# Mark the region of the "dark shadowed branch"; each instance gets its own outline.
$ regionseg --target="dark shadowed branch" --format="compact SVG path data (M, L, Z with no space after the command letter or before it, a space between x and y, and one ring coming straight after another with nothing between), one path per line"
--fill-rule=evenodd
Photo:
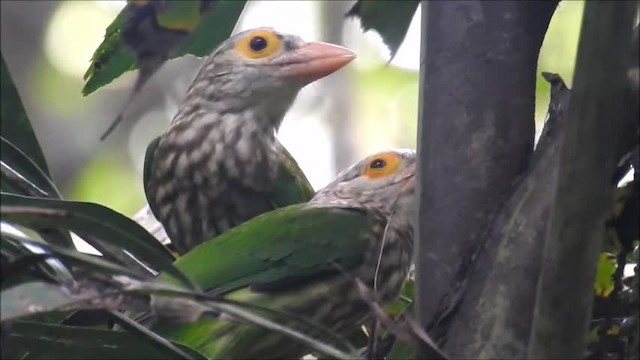
M419 223L417 227L417 288L418 318L434 338L441 343L447 336L446 316L458 305L464 290L464 278L480 242L485 237L494 214L509 197L528 166L533 152L535 85L537 59L540 46L557 2L422 1L423 35L421 54L421 79L419 137L418 145L420 190Z
M530 358L582 358L586 347L588 323L590 319L593 298L592 294L598 254L604 235L604 227L612 194L611 177L616 164L617 130L623 125L623 108L627 77L629 48L637 2L586 2L576 64L575 78L566 126L566 135L561 149L557 189L546 242L529 353Z
M560 147L564 134L565 116L571 94L558 74L544 73L545 78L551 83L551 96L547 121L535 151L531 167L523 181L519 183L513 195L499 213L465 281L467 289L455 313L450 315L449 334L455 334L447 337L447 348L454 349L459 356L470 358L525 358L532 322L541 258L548 220L555 194L553 190L557 181Z

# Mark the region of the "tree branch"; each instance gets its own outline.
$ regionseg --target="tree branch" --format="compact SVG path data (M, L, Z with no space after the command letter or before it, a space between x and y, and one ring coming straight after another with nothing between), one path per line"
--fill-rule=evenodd
M421 55L421 80L418 153L419 159L419 221L416 238L417 268L417 311L420 322L437 341L442 341L447 331L446 327L438 326L437 314L447 313L458 304L467 268L495 213L508 198L522 173L527 169L533 151L535 82L538 51L557 2L491 2L478 1L422 1L423 33Z
M617 161L616 156L617 131L623 123L623 107L627 76L629 48L637 2L586 2L579 45L574 86L566 126L566 135L561 149L557 190L544 252L544 258L537 299L531 339L528 353L530 358L583 358L586 345L586 336L591 313L593 288L598 254L604 235L604 224L611 201L611 177Z
M551 83L551 96L547 121L537 146L529 172L523 181L519 183L513 195L499 213L465 281L467 289L459 306L451 316L446 349L455 349L458 356L469 358L525 358L533 319L533 312L547 223L555 195L552 190L557 182L559 155L565 127L565 116L569 103L570 93L559 75L544 73L544 77Z

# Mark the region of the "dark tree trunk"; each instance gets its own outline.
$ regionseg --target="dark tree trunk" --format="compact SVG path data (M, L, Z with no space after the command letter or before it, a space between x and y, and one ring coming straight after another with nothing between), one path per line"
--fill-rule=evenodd
M529 170L518 185L511 197L496 217L487 236L482 239L482 247L468 271L464 282L466 286L458 306L446 322L448 334L446 348L455 350L460 356L490 358L520 358L525 357L532 324L535 300L544 240L555 192L551 191L557 182L560 147L564 132L565 115L569 102L570 92L558 76L546 74L552 85L551 99L549 107L549 116Z
M561 149L557 190L546 243L529 353L530 358L582 358L585 353L588 325L591 314L597 258L604 236L604 225L610 208L613 188L611 178L618 160L616 152L625 118L625 102L630 43L638 2L586 2L576 64L574 88L569 108L564 141Z
M468 271L489 232L493 231L491 224L501 206L507 202L529 165L533 151L536 66L540 47L557 2L451 1L422 1L423 33L422 47L419 137L418 145L420 190L419 220L417 239L417 311L420 322L443 347L452 356L472 356L472 348L479 346L465 337L474 331L468 326L466 333L451 335L452 317L464 296Z

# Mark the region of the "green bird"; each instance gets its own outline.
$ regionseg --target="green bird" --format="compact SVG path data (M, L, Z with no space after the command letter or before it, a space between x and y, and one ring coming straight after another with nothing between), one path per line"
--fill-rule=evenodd
M380 303L385 305L396 299L406 278L412 261L415 175L415 152L408 150L393 150L369 156L343 172L308 203L293 205L266 213L240 225L219 236L216 240L203 243L177 260L175 266L196 282L202 289L211 293L222 294L227 298L303 317L343 336L356 329L372 316L353 279L359 279L374 291ZM155 296L152 301L156 321L154 329L170 339L193 347L207 356L218 358L300 358L311 351L307 346L282 334L236 319L210 318L205 320L206 308L191 300ZM303 332L310 331L298 323L281 319L277 322ZM312 334L325 341L332 343L320 334ZM161 274L160 279L170 280Z
M307 201L313 196L313 190L295 161L274 136L287 112L302 87L339 69L354 59L355 55L351 50L332 44L317 42L306 42L297 36L281 33L269 28L258 28L236 34L220 45L208 58L195 78L168 129L150 144L146 153L144 175L144 187L149 205L153 213L163 226L179 254L184 254L205 239L210 239L247 220L276 208Z

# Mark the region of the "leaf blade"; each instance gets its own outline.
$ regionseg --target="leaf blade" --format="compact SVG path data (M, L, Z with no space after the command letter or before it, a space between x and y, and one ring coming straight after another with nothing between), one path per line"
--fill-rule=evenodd
M3 136L0 136L0 160L23 177L31 182L46 193L48 197L58 198L62 197L48 175L31 159L15 145Z
M0 55L1 59L0 70L0 117L1 121L0 132L3 137L7 139L24 153L50 178L47 163L29 119L19 94L3 57Z
M347 12L346 17L356 17L360 19L361 26L364 32L371 30L375 30L381 36L383 41L390 51L392 60L396 54L405 37L414 14L420 1L414 0L388 0L368 1L358 0L354 6Z
M180 344L171 344L172 349L168 347L162 348L146 339L142 338L136 334L120 331L107 330L24 321L15 321L11 327L11 332L7 340L11 346L10 358L22 358L25 354L29 355L25 358L49 358L53 352L58 358L91 359L140 358L175 359L177 354L173 349L179 349L180 353L185 354L179 358L203 359L204 357L196 351Z
M136 257L148 263L151 267L165 272L169 275L188 287L194 289L198 287L179 270L173 266L173 256L167 248L158 242L156 238L139 225L127 217L101 205L90 203L77 202L38 198L1 193L0 198L2 202L0 209L3 219L26 226L37 226L62 228L81 233L93 234L92 238L99 239L110 245L118 245Z
M84 76L86 82L81 93L86 96L116 79L126 72L140 68L136 63L135 57L124 45L119 38L122 29L128 16L128 12L132 11L132 7L125 7L107 29L105 39L97 49L93 56L91 64ZM211 8L185 40L176 44L176 48L171 49L169 58L171 59L188 54L192 54L196 56L205 56L230 35L247 1L229 0L219 0ZM138 88L143 86L139 83ZM152 76L148 75L147 80Z

